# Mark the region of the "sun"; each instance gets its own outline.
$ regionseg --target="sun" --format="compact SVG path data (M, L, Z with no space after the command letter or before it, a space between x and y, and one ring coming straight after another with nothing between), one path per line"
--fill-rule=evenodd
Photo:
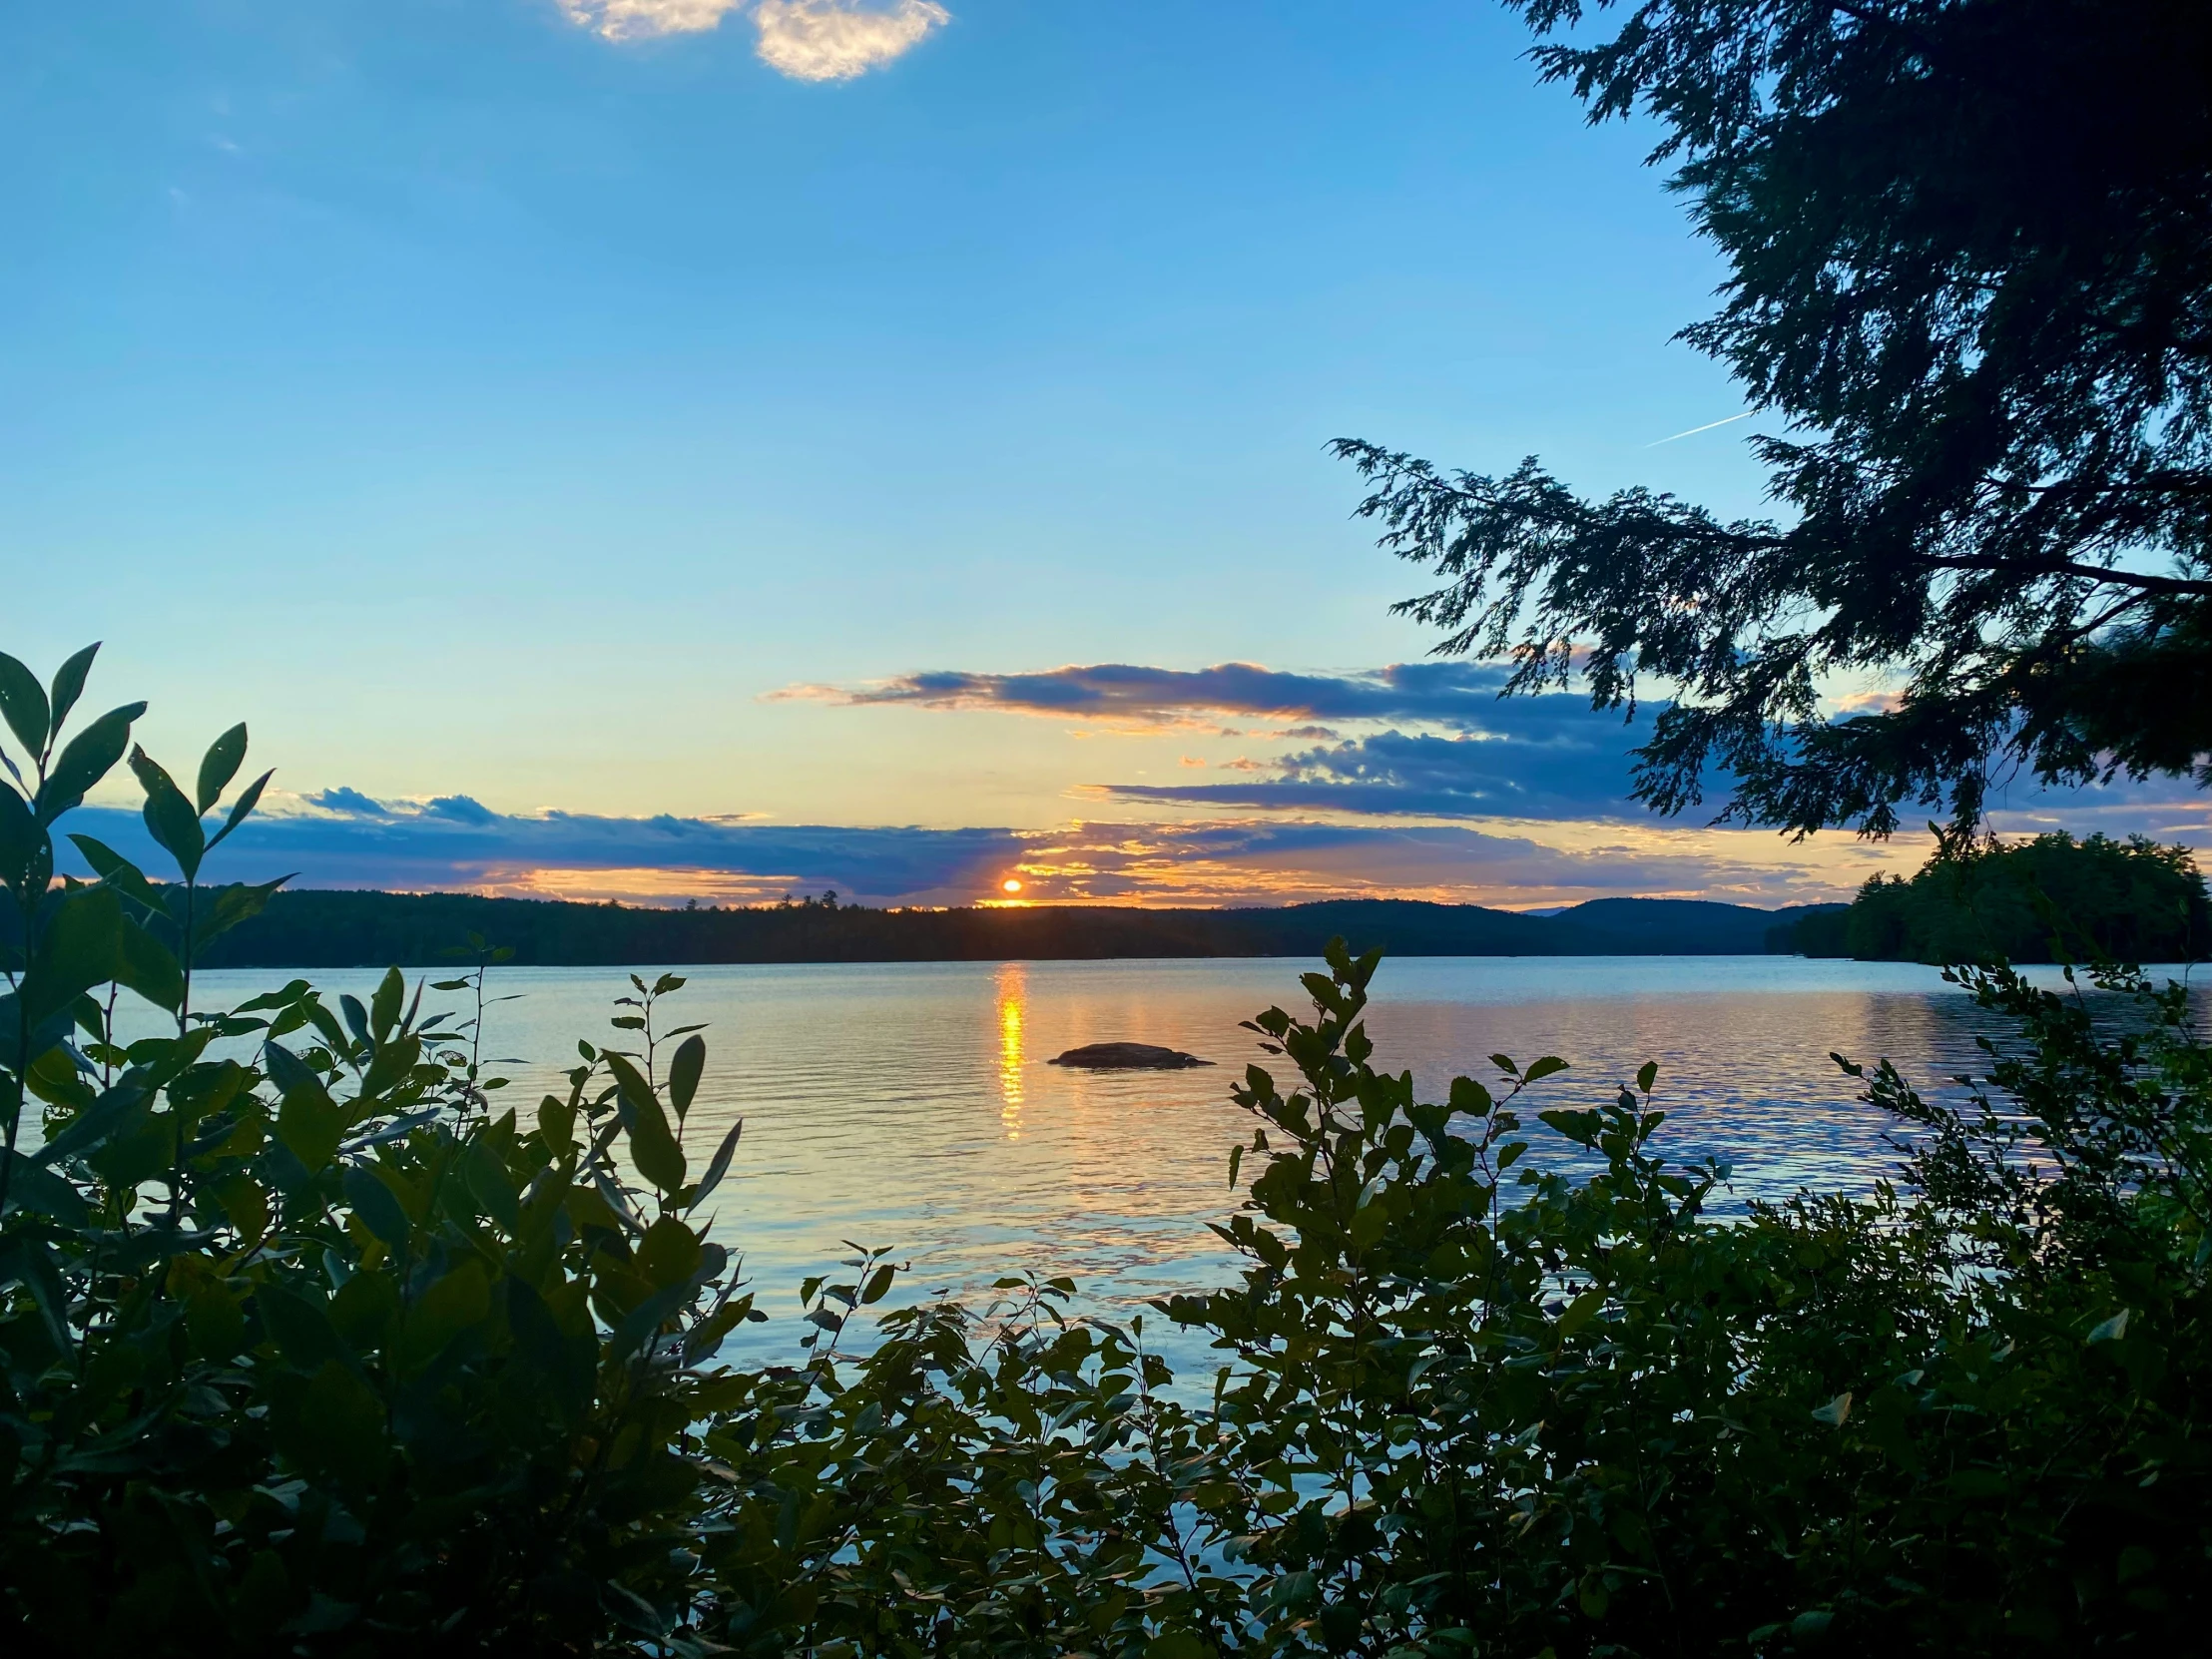
M1021 892L1023 884L1018 878L1009 877L1001 882L1001 889L1008 894Z

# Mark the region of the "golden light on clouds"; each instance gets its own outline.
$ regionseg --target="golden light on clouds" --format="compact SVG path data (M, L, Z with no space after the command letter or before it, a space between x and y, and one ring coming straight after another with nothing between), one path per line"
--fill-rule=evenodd
M952 18L935 0L891 0L870 5L855 0L556 0L571 21L612 42L712 32L731 14L747 13L758 35L757 54L761 61L787 78L813 82L847 81L894 61Z
M950 20L950 13L930 0L902 0L883 8L862 7L839 0L760 0L753 14L760 38L757 55L768 65L790 78L815 82L850 79L893 61Z

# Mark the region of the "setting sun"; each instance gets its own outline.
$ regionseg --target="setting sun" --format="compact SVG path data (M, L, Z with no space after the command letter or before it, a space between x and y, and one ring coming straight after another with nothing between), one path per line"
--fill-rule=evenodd
M1002 890L1009 894L1017 893L1022 890L1023 883L1018 878L1008 877L1001 884Z

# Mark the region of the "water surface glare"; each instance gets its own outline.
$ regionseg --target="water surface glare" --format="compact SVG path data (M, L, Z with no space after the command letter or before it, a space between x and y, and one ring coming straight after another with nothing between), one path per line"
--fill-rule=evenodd
M1252 1126L1226 1095L1259 1040L1237 1025L1272 1003L1303 1011L1299 960L1178 960L715 967L685 970L689 985L664 1003L664 1024L706 1022L710 1061L685 1139L696 1168L737 1117L747 1123L733 1172L713 1203L718 1237L739 1252L773 1324L749 1331L744 1350L789 1352L800 1280L847 1256L841 1241L891 1248L913 1265L908 1290L977 1293L1010 1269L1075 1277L1093 1310L1127 1312L1160 1295L1220 1281L1231 1260L1204 1224L1233 1210L1227 1152ZM1827 1057L1832 1049L1869 1064L1887 1055L1926 1086L1976 1064L1977 1011L1932 967L1774 957L1486 958L1399 958L1380 970L1369 1022L1380 1065L1412 1071L1424 1098L1438 1098L1454 1073L1494 1078L1488 1055L1566 1057L1572 1069L1533 1090L1536 1106L1598 1104L1647 1059L1658 1062L1662 1150L1679 1161L1716 1155L1733 1166L1735 1198L1783 1196L1800 1187L1862 1191L1895 1159L1880 1140L1886 1124ZM487 1055L522 1057L504 1097L528 1121L585 1039L630 1046L607 1022L629 981L620 968L495 969L486 1036ZM1045 1063L1070 1047L1118 1038L1178 1047L1219 1063L1187 1071L1090 1074ZM280 971L237 970L200 975L196 1003L226 1006L289 977ZM362 970L307 973L327 991L366 994L378 976ZM428 992L425 1007L457 1004L454 994Z

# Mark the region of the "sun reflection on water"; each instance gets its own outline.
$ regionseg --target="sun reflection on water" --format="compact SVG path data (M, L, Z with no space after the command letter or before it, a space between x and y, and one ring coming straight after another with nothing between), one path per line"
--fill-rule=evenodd
M1024 968L1020 963L1006 963L998 970L995 982L999 1044L997 1075L1001 1102L1001 1119L1008 1141L1018 1141L1021 1137L1024 1097L1024 1017L1027 989Z

